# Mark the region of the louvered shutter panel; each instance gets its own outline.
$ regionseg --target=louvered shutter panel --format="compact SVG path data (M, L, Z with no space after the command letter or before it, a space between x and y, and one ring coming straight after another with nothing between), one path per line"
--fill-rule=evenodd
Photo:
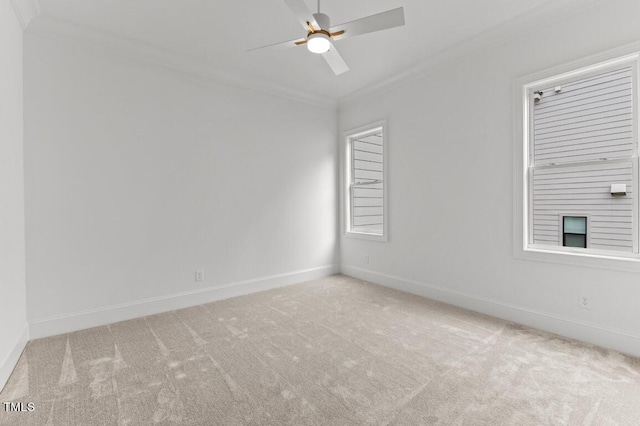
M633 78L634 69L628 65L557 86L542 89L541 98L534 101L532 113L532 151L531 190L532 240L534 244L553 245L562 245L562 215L589 216L588 248L634 252L634 202L636 189L634 185L634 134L635 122ZM627 184L627 195L613 197L610 192L611 184L622 183Z
M351 221L351 231L360 232L382 235L383 231L384 218L383 163L383 157L384 153L382 131L353 139L351 143L352 172L351 199L352 216Z

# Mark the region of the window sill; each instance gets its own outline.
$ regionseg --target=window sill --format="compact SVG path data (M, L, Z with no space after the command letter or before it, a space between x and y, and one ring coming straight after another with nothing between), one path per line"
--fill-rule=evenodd
M585 249L564 249L544 247L529 247L525 249L516 249L513 257L524 260L530 260L577 266L604 269L611 269L621 271L640 272L640 255L632 253L609 254L609 253L588 252L582 251Z
M386 242L387 240L387 236L385 235L373 234L358 232L345 231L345 237L349 238L376 241Z

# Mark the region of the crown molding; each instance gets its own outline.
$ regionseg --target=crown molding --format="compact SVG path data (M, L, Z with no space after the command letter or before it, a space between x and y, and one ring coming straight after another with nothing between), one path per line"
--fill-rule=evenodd
M533 31L553 24L609 0L550 0L528 11L471 38L444 49L418 62L413 66L401 72L382 79L375 83L359 88L344 96L336 98L299 91L212 64L200 59L106 31L97 29L41 13L37 0L10 0L24 28L37 15L37 25L30 25L28 29L29 33L70 40L92 48L97 48L132 59L149 63L168 69L204 79L302 102L326 109L337 110L340 106L372 97L415 80L435 71L451 66L465 58L526 36Z
M28 33L46 37L56 38L77 43L93 49L98 48L109 53L119 55L138 62L140 61L207 81L211 81L304 103L320 108L333 110L337 110L337 99L298 91L287 87L271 83L230 70L216 66L194 57L166 49L147 43L106 31L100 30L63 19L46 15L39 15L36 25L29 26Z
M446 48L418 62L413 66L402 72L383 79L378 82L356 90L338 99L338 107L376 96L394 88L402 86L437 70L449 67L466 58L526 36L532 32L578 14L585 10L596 6L609 0L550 0L530 10L481 33L452 46Z
M38 0L10 0L16 16L23 30L27 28L32 19L40 15L41 13L40 5Z

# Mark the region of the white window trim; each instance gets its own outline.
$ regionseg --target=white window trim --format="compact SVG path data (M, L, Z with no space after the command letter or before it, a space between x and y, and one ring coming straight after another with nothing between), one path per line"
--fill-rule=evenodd
M345 237L385 242L388 241L389 208L388 189L388 147L387 124L387 120L381 120L366 125L344 131L344 142L342 151L343 155L342 167L341 167L343 179L341 203L343 231ZM383 229L382 235L372 234L360 232L354 232L350 230L351 213L350 186L351 160L350 143L350 139L356 138L364 134L368 133L378 128L382 128L383 142Z
M534 87L548 86L561 79L571 79L589 72L597 72L616 65L635 61L635 72L634 77L636 96L634 111L636 115L640 114L638 102L640 98L640 76L638 75L640 66L640 41L622 47L525 76L513 81L514 150L513 227L513 255L518 259L548 262L636 272L640 272L640 253L613 253L609 251L588 250L564 247L537 246L529 243L529 227L524 225L528 224L530 197L528 185L530 103L529 94ZM637 202L634 206L634 218L638 224L639 207ZM634 139L638 144L638 122L634 129ZM638 185L637 166L634 172L634 182ZM634 241L637 241L639 231L635 227ZM636 187L635 191L640 191L640 187ZM632 160L637 163L636 157Z

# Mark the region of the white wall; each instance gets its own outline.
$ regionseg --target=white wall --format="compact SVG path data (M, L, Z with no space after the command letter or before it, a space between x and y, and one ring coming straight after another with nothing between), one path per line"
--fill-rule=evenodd
M25 295L24 185L23 166L23 32L9 0L0 0L0 391L4 385L23 348L27 338Z
M420 78L370 98L347 100L340 108L340 128L344 130L382 119L388 119L389 201L389 241L384 243L342 238L341 245L343 270L347 273L581 339L640 355L640 274L634 273L520 260L513 258L513 136L512 83L518 77L640 40L640 3L636 0L612 0L548 26L542 24L526 36L474 54L454 64L436 70ZM578 309L578 298L582 293L593 299L593 310ZM363 263L364 254L370 254L370 264Z
M239 286L251 291L336 272L337 220L336 123L335 110L215 82L73 42L26 33L25 42L25 161L29 322L36 337L242 293L216 291L228 285L249 280L258 280ZM195 269L205 269L205 281L195 282Z
M342 130L386 118L389 124L389 164L390 240L386 243L343 238L338 248L336 236L336 111L201 79L131 58L61 40L27 34L25 49L25 165L29 320L34 338L233 294L291 282L331 272L339 252L345 272L528 324L638 354L640 334L638 274L514 259L512 246L513 142L512 82L515 78L640 39L640 28L636 24L640 6L635 0L612 0L547 27L542 23L535 33L482 52L375 97L343 103L339 114ZM580 310L576 304L581 293L593 298L594 310ZM194 269L205 269L206 281L194 282ZM370 254L370 264L363 263L364 254Z

